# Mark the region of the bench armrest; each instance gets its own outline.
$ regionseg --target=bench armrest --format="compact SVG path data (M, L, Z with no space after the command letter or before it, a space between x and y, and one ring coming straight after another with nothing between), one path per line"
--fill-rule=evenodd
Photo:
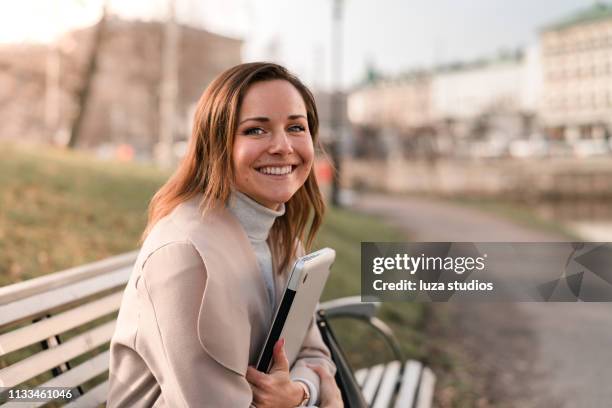
M354 318L362 320L366 322L382 335L397 360L404 361L400 346L391 329L382 320L378 319L375 315L380 306L380 302L362 302L360 296L352 296L332 300L319 304L318 309L318 313L323 313L328 319L339 318Z
M352 296L332 300L321 303L318 307L318 310L324 310L327 316L332 318L337 317L350 317L368 319L372 318L376 313L380 305L378 302L362 302L360 296Z

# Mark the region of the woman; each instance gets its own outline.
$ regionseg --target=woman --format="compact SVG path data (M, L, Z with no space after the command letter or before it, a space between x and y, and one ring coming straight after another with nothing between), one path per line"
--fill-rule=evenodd
M302 242L309 248L322 221L324 206L312 169L318 129L318 117L313 95L298 79L281 66L269 63L248 63L231 68L214 80L202 95L196 111L193 131L187 154L172 177L155 195L150 203L148 224L143 235L144 241L131 277L125 290L114 335L111 341L109 407L153 406L158 407L290 407L315 404L319 398L319 376L309 364L324 367L333 374L335 367L315 325L311 324L297 359L291 367L285 356L282 338L274 348L274 363L269 375L253 369L286 281L288 269L296 257L304 253Z

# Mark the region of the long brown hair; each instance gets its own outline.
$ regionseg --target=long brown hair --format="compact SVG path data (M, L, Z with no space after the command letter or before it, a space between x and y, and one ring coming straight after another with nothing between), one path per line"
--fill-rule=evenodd
M149 204L147 225L140 239L144 240L155 224L181 203L203 192L203 197L200 207L202 214L219 203L225 204L229 198L234 177L232 155L235 132L238 126L239 112L243 98L250 86L256 82L280 79L290 82L300 93L306 106L308 126L315 146L320 148L318 141L319 119L313 95L299 79L282 66L273 63L257 62L237 65L220 74L204 91L197 105L192 133L186 153L173 175L156 193ZM295 254L298 242L303 244L309 220L312 216L304 249L309 250L323 219L325 207L313 170L306 181L285 205L285 214L275 220L269 235L269 242L278 273L282 272Z

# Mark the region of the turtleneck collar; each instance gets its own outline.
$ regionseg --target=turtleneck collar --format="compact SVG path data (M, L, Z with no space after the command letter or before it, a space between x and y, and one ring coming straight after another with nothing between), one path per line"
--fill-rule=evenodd
M264 241L267 239L270 230L276 218L285 214L285 206L282 202L279 210L275 211L260 204L243 193L234 189L233 188L228 203L228 208L237 218L251 240Z

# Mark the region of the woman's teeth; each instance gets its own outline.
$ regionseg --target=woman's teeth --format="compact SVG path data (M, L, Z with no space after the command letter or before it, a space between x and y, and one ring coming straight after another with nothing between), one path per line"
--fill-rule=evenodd
M264 174L273 175L284 175L288 174L292 172L292 167L293 166L289 165L288 166L278 167L263 167L257 170L260 172Z

